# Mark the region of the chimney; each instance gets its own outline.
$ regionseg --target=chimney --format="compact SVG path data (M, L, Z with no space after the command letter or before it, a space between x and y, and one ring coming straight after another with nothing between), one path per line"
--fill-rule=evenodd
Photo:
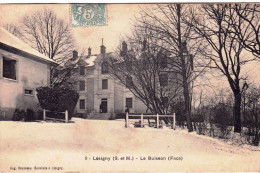
M88 57L92 56L91 55L91 48L89 46L88 51Z
M78 58L78 53L75 49L73 52L73 58L76 58L74 59Z
M100 51L101 54L105 54L106 52L106 48L103 44L103 37L102 40L102 45L99 47L101 48Z
M123 53L127 53L127 45L125 41L123 41L122 44L122 51Z

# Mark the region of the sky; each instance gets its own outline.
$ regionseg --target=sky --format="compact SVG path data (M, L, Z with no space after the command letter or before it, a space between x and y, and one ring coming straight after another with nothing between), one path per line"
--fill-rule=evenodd
M104 44L107 48L107 52L113 52L120 43L120 41L125 35L130 33L131 29L131 21L133 21L135 16L140 9L142 5L134 4L107 4L107 26L101 26L79 27L72 27L72 33L76 41L77 47L81 50L85 48L86 52L88 47L91 47L93 54L99 53L102 38L104 38ZM56 13L58 17L64 20L70 24L70 4L0 4L0 11L1 14L0 19L0 25L10 24L16 24L22 20L24 16L32 14L36 11L44 9L52 9Z

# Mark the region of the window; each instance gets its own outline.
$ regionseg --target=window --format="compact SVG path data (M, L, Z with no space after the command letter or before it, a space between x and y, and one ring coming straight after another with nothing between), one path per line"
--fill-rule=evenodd
M133 84L132 77L128 76L126 78L126 87L128 88L132 88L133 86Z
M24 90L25 95L33 95L33 90L27 89Z
M108 63L106 62L104 62L101 67L102 69L102 74L104 74L108 73Z
M3 57L3 77L16 80L16 60L14 60L7 58Z
M81 109L85 109L85 99L80 99L80 106L79 104L80 108Z
M168 85L168 73L163 73L159 75L160 86L164 86L163 87Z
M80 66L80 75L85 75L85 67L84 66Z
M126 106L129 108L133 108L133 99L131 98L126 98Z
M102 79L102 89L108 89L108 79Z
M79 81L79 90L81 91L85 91L85 81Z

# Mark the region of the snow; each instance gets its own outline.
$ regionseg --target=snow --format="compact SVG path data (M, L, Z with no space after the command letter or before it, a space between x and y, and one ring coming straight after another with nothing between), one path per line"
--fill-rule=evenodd
M0 42L23 51L35 56L39 58L49 62L56 63L55 61L47 57L31 47L27 44L25 43L21 40L12 34L8 32L8 31L1 27L0 28Z
M98 56L90 56L90 57L85 60L85 61L88 65L86 66L89 67L94 66L94 63L97 57Z
M0 171L12 172L12 168L27 167L34 169L35 166L40 167L50 167L51 172L57 171L59 166L62 172L77 171L81 172L92 171L179 171L183 172L192 171L260 171L260 148L252 146L244 146L232 145L220 140L198 135L194 132L190 133L179 128L173 130L167 127L160 129L146 127L144 128L135 128L131 124L129 128L125 128L124 120L86 120L77 118L73 118L74 123L67 123L34 122L28 123L22 122L0 121ZM134 160L112 160L115 155L119 158L129 156L134 158ZM148 160L148 156L165 157L167 160ZM99 157L106 157L110 159L109 161L95 160ZM170 155L183 160L174 160L168 161ZM45 169L39 172L47 172ZM29 170L31 172L36 170Z

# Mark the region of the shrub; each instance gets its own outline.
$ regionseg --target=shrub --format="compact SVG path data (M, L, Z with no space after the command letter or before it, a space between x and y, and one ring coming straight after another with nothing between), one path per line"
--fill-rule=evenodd
M73 89L69 87L63 86L59 87L55 87L53 88L47 87L40 87L36 89L39 102L42 108L47 110L59 112L63 112L66 110L68 110L69 114L69 118L70 120L72 116L79 97L79 95L76 90ZM57 114L54 116L62 116L62 115ZM64 114L63 114L63 118L64 118Z
M43 120L43 111L42 110L38 110L37 112L37 116L36 119L39 120Z
M25 110L21 110L20 113L20 120L24 120L26 115L26 114Z
M20 121L24 120L26 116L26 112L24 110L16 109L15 110L13 114L12 121Z
M259 108L260 104L259 105L260 97L260 86L254 85L253 83L250 88L246 95L246 100L244 100L245 105L243 107L247 109L244 112L244 120L243 124L248 128L248 142L253 145L257 146L259 145L260 131L260 120L259 122L260 116L260 112ZM250 136L254 136L253 140L250 140Z
M20 121L21 120L20 117L21 112L20 109L15 109L15 110L13 114L12 121Z
M35 112L31 109L27 109L26 112L24 119L24 121L35 121L36 119Z
M204 118L203 114L199 113L195 114L194 114L192 118L192 122L204 122Z
M195 129L200 136L202 134L205 135L205 131L206 129L204 121L204 117L202 113L195 113L197 114L193 114L192 119L192 121L194 125L194 131Z
M244 115L243 126L247 127L247 130L246 135L248 136L247 138L247 142L248 140L249 144L257 146L259 145L260 129L259 115L259 110L257 108L251 107L248 106L248 110ZM252 136L253 138L253 139L251 138Z
M182 126L184 128L186 120L186 116L184 115L185 109L184 104L185 106L184 101L183 99L178 99L174 102L172 102L170 106L172 110L172 112L175 112L176 114L176 121L177 125Z
M111 115L110 115L108 119L109 120L115 120L116 119L115 116Z
M115 120L116 119L125 119L125 113L120 113L116 114Z
M176 121L178 125L184 128L186 120L186 118L184 114L179 114L177 111L176 116Z
M230 130L229 126L233 126L232 112L229 111L233 109L228 104L220 102L221 103L216 104L212 109L213 116L211 120L220 130L221 134L220 133L220 138L225 138L229 135L231 130Z
M84 114L82 113L76 113L75 112L74 117L83 118L84 116Z

